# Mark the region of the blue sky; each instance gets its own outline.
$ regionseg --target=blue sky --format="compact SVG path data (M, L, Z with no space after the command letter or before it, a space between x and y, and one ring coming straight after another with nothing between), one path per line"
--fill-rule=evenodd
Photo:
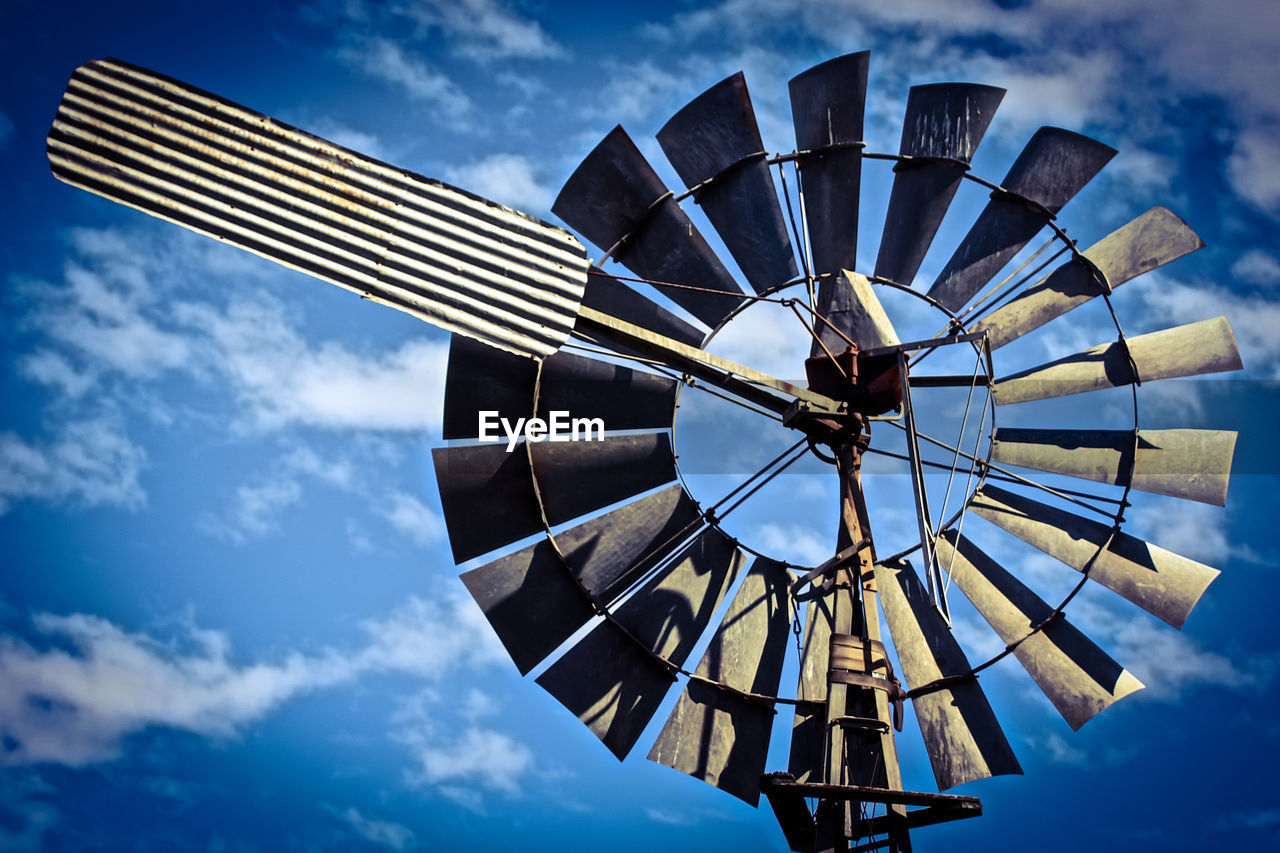
M761 0L610 5L541 2L41 3L9 0L0 45L0 177L5 188L0 384L0 848L18 850L455 850L517 845L531 850L786 849L772 816L644 759L648 741L621 765L568 712L512 666L456 577L428 453L438 442L447 336L414 320L59 183L49 175L43 140L70 72L87 60L113 55L195 84L351 147L547 218L556 191L589 149L620 121L672 186L678 185L652 135L683 103L732 72L744 69L769 151L792 150L785 81L818 62L853 50L872 50L866 138L871 150L895 152L908 86L958 78L1009 89L974 166L994 181L1042 123L1084 131L1121 152L1061 217L1085 246L1157 203L1171 207L1205 238L1207 248L1125 286L1115 297L1127 331L1142 332L1227 314L1247 369L1226 379L1157 382L1141 389L1144 426L1241 429L1226 509L1139 495L1125 529L1222 570L1182 633L1093 588L1072 603L1067 615L1148 685L1073 734L1011 659L982 679L1026 772L959 788L984 799L986 817L917 832L917 849L1271 849L1280 827L1273 770L1280 743L1274 603L1280 591L1274 429L1280 361L1280 94L1273 69L1280 14L1270 2L1060 2ZM832 536L834 494L819 465L780 483L765 509L743 515L738 535L799 562L822 560ZM738 359L791 376L808 344L778 320L749 314L720 347ZM1106 340L1096 315L1065 318L1013 350L1028 365ZM1003 543L992 552L1047 597L1074 580L1049 560ZM871 269L890 174L867 165L859 266ZM927 286L985 199L959 199L919 277ZM884 472L876 534L911 538L901 476ZM1028 414L1110 426L1118 398L1101 394ZM912 721L899 738L908 787L929 791L933 783ZM975 661L1001 646L975 617L961 609L956 628ZM690 408L688 446L707 444L714 417ZM775 735L772 768L785 764L785 719Z

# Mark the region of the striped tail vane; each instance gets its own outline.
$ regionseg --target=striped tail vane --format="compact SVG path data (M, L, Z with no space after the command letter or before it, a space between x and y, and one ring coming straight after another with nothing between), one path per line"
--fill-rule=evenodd
M564 229L434 180L384 164L162 75L111 58L77 68L62 101L46 144L52 168L58 179L294 268L501 349L534 357L555 353L573 328L587 277L586 249Z

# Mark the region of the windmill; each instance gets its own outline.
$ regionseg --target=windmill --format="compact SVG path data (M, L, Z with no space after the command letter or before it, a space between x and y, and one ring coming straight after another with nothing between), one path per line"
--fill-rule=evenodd
M968 168L1004 93L990 86L950 83L912 88L897 154L867 152L861 139L869 57L865 51L826 61L790 81L796 151L766 154L741 73L715 85L674 115L657 139L687 190L672 192L621 127L609 132L568 179L552 211L604 253L594 263L569 231L452 187L384 164L167 77L114 59L91 62L74 72L47 143L57 178L349 289L452 332L441 446L433 454L453 556L459 563L491 557L462 578L522 673L530 673L621 759L633 750L675 684L685 685L647 755L755 805L764 794L793 850L909 850L911 828L981 814L977 798L904 789L894 740L910 701L940 789L1021 770L977 677L1002 656L1015 656L1073 729L1143 685L1066 619L1066 606L1089 578L1178 628L1217 572L1122 531L1131 489L1224 505L1235 434L1208 430L1139 428L1135 391L1140 382L1240 369L1234 337L1222 318L1126 338L1116 320L1096 347L1022 370L996 371L997 350L1089 301L1110 305L1113 289L1202 245L1179 217L1159 206L1081 250L1055 218L1116 152L1082 135L1052 127L1036 131L999 183L976 177ZM809 453L829 463L839 484L839 529L831 560L800 567L758 552L726 531L724 519L769 478ZM720 501L706 506L688 488L671 441L681 389L704 389L743 405L796 443ZM805 383L787 381L707 351L708 342L747 308L764 302L792 311L810 349ZM881 453L883 433L900 436L919 541L891 556L876 549L876 510L861 482L862 457ZM1134 390L1132 429L996 428L999 408L1125 386ZM963 534L966 518L986 521L1079 572L1079 582L1056 606L1044 600ZM479 442L482 415L547 422L559 411L608 425L601 440ZM968 182L991 196L929 289L911 287L957 190ZM984 396L975 444L941 441L918 426L924 398L938 387ZM863 163L891 162L894 177L872 274L855 273ZM972 664L951 631L953 584L992 627L1005 649L988 661ZM959 507L949 518L930 505L931 444L970 472ZM902 341L884 304L891 298L920 300L942 323L938 335ZM787 771L765 774L770 736L779 707L794 714ZM699 206L745 280L745 291L680 203ZM800 640L799 682L793 696L779 690L793 628ZM972 371L939 374L924 359L967 352ZM882 610L898 666L880 632ZM631 274L605 272L610 259Z

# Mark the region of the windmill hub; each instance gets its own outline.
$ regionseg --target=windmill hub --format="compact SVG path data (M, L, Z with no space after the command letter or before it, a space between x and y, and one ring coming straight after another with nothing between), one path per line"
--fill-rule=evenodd
M833 356L822 354L805 360L805 368L810 389L848 403L851 414L862 416L880 415L899 408L902 401L902 375L897 352L860 352L856 345L849 345L844 351Z

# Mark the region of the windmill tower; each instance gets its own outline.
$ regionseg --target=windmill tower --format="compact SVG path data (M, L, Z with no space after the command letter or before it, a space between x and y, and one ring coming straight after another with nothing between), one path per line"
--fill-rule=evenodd
M552 211L604 253L593 263L575 236L557 226L332 144L170 78L112 59L76 70L47 141L56 177L343 287L453 332L441 446L433 454L453 554L458 563L493 555L462 578L513 659L621 758L632 752L675 683L685 686L647 755L755 805L765 794L793 850L909 850L911 828L981 814L977 798L904 790L894 740L910 702L941 792L975 779L1021 771L977 677L1004 655L1016 657L1073 729L1142 684L1067 621L1067 604L1090 578L1178 628L1217 572L1122 531L1130 489L1223 505L1235 436L1221 431L1139 428L1135 389L1140 382L1240 369L1239 354L1225 318L1126 338L1117 319L1096 347L1027 369L996 370L997 350L1035 329L1131 280L1200 246L1199 238L1170 211L1157 207L1082 250L1055 217L1116 152L1074 132L1046 127L1034 134L999 183L972 175L968 166L1004 95L995 87L948 83L911 89L898 153L866 152L862 140L869 54L859 52L818 65L790 81L796 150L776 156L765 152L742 74L723 80L678 111L657 138L687 190L671 192L621 127L610 132L568 179ZM838 534L830 561L801 567L760 553L728 532L723 519L779 472L810 452L828 463L839 485ZM691 493L671 441L681 388L724 395L795 439L792 447L714 504ZM771 302L793 312L811 350L802 385L707 352L708 341L750 305ZM996 427L1002 407L1116 387L1134 389L1134 426L1124 430ZM1056 605L1044 600L963 534L965 519L979 517L1079 572L1079 583ZM909 470L917 543L893 555L876 548L876 509L861 481L863 457L900 456ZM930 288L911 287L956 192L966 182L986 188L991 197ZM874 270L856 273L862 170L866 160L891 161L894 175ZM981 399L977 442L942 441L919 426L922 401L937 388L960 388ZM606 425L602 440L481 442L482 418L552 422L557 411ZM1005 650L973 664L951 631L950 587L954 585L993 628ZM890 295L922 301L944 326L936 336L902 341L884 304ZM948 517L926 474L937 466L970 474L958 509ZM769 741L778 708L793 713L788 768L766 774ZM742 274L745 290L699 232L681 202L698 204ZM793 628L801 635L798 687L785 693L780 683ZM971 372L936 372L937 352L970 355ZM690 657L714 622L717 626L696 664ZM902 452L885 449L883 434L898 435Z

